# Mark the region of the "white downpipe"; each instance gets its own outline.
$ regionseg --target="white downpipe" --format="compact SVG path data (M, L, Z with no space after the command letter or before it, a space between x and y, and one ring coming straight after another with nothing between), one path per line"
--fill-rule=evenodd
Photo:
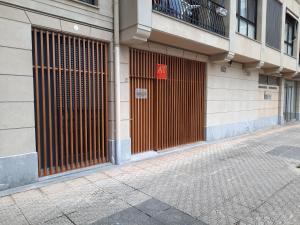
M114 75L115 81L114 85L115 89L115 129L115 162L116 164L120 164L119 157L120 159L120 152L121 148L120 143L120 95L120 55L119 24L119 0L114 0Z

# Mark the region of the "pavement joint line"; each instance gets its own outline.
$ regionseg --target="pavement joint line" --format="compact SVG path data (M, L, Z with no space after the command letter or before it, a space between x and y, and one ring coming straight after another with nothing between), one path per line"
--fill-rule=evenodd
M69 216L70 215L68 215L63 212L63 214L73 225L77 225L76 224Z

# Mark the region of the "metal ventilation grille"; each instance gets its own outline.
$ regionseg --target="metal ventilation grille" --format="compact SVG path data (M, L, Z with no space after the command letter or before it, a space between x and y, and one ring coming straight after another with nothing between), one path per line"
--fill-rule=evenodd
M105 162L107 161L107 87L107 44L97 41L39 29L33 29L32 33L33 39L33 64L35 96L36 139L39 162L39 175L44 176L69 170Z

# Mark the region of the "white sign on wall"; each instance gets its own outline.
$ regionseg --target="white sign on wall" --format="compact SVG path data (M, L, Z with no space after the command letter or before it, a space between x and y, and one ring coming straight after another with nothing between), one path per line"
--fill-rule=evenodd
M136 88L135 91L135 98L138 99L147 99L148 97L148 90L143 88Z

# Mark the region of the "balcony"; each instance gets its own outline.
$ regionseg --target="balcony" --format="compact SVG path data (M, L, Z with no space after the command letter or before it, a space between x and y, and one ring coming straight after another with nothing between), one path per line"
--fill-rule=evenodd
M220 35L225 36L226 34L226 30L225 25L224 18L227 14L227 10L222 6L210 0L152 0L152 4L153 10L170 16L186 22L202 28Z

